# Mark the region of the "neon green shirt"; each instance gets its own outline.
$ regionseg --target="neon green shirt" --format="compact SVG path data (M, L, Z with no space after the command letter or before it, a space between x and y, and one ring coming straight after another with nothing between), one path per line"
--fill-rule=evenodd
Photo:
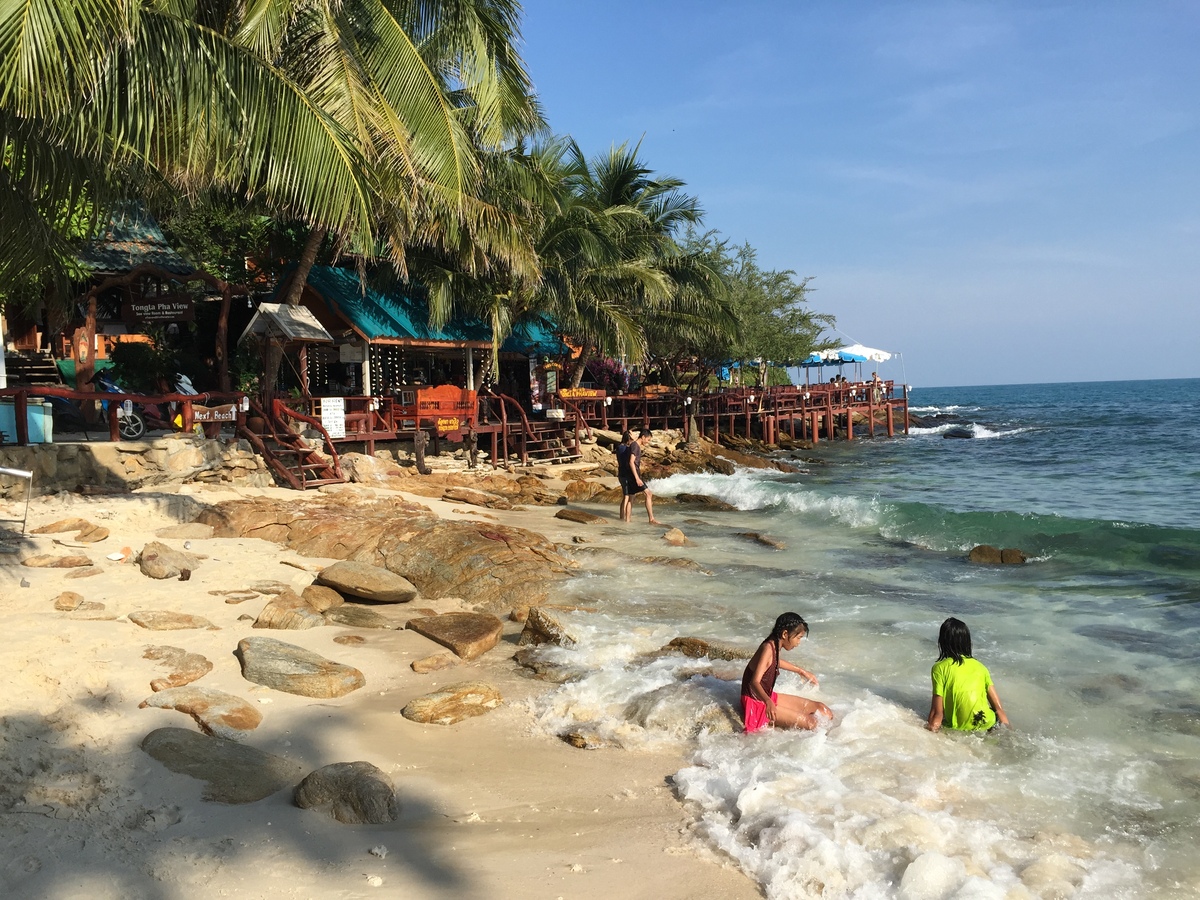
M974 658L964 657L961 665L950 658L940 660L931 668L933 695L942 697L944 702L943 727L959 730L988 730L996 724L996 715L988 701L987 690L993 683L987 668Z

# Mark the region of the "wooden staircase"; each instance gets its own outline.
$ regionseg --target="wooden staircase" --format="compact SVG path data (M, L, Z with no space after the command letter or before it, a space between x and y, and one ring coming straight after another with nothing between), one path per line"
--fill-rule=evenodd
M306 490L328 484L343 483L347 480L342 472L338 455L328 435L316 420L289 409L278 401L273 401L270 413L251 400L250 407L251 413L264 420L266 425L261 435L240 424L236 429L238 436L247 440L280 480L297 490ZM325 456L309 446L288 424L287 418L303 421L320 432L324 438Z
M20 352L18 353L6 353L5 362L7 377L11 384L50 385L62 385L62 380L54 359L48 354L40 352Z
M549 421L532 421L528 423L530 430L526 437L526 448L530 462L565 463L581 458L573 420Z

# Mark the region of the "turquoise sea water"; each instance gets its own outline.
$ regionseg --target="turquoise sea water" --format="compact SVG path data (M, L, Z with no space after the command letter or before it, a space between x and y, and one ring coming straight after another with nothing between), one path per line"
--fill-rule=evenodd
M740 866L774 898L1197 897L1200 885L1200 592L1200 379L916 390L910 403L924 424L903 438L824 444L805 454L800 475L744 471L732 476L675 476L652 486L661 494L702 492L733 502L738 512L714 513L664 506L659 516L684 529L694 546L668 552L648 525L606 529L580 559L589 572L572 586L580 600L602 600L601 613L576 615L577 646L543 651L576 674L541 700L535 712L548 731L582 723L631 751L666 742L684 747L694 761L673 779L693 823L692 840ZM813 631L793 656L822 679L815 692L782 678L780 689L819 697L838 713L834 726L819 733L730 734L715 723L736 707L740 664L653 657L652 652L679 633L757 644L777 614L790 608L806 616ZM974 632L975 655L989 667L1015 728L996 737L930 734L923 729L938 625L949 614L964 619ZM979 543L1021 548L1031 558L1025 566L984 567L968 564L965 551ZM687 557L711 573L606 562L604 547L628 553ZM766 533L788 545L780 552L737 536L746 530ZM941 437L951 427L971 430L972 440Z

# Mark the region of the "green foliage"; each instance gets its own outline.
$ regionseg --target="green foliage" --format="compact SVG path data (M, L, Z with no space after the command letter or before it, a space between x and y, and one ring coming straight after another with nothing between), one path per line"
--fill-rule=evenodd
M148 332L152 342L124 341L115 344L111 354L113 378L129 391L152 394L160 393L160 382L165 379L166 384L173 386L178 368L177 353L169 348L163 334L156 332Z
M238 346L230 361L230 372L234 389L248 393L256 393L260 388L263 378L263 361L259 345L250 339Z
M247 280L246 259L251 257L257 260L267 257L271 239L275 229L271 219L227 198L211 198L197 201L182 201L169 213L160 218L160 223L167 238L193 266L231 284L243 283Z

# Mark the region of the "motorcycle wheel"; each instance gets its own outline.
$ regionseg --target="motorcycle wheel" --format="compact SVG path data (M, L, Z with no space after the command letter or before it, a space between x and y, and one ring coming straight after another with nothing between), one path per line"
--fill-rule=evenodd
M118 431L122 440L131 441L139 440L144 437L147 431L146 421L140 412L136 409L128 413L122 410L118 414Z

